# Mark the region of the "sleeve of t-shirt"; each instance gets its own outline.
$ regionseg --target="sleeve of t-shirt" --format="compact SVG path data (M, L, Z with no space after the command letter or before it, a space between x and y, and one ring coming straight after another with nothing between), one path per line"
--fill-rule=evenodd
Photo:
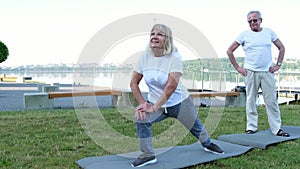
M273 42L277 40L278 38L278 37L274 31L270 29L271 35L271 41Z
M243 32L239 34L235 41L241 45L244 46L242 45L244 42L245 32Z
M144 52L143 54L140 55L136 64L135 69L136 72L142 74L142 70L143 66L142 68L144 58L145 56Z
M181 55L177 52L175 52L171 55L173 55L172 58L172 63L170 68L170 72L177 72L181 73L181 75L183 74L182 65L182 60Z

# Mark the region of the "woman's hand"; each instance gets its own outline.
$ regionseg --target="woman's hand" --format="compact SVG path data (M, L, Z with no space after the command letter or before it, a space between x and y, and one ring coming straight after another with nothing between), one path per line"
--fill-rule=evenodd
M153 113L154 111L154 106L151 104L147 102L146 102L142 104L140 104L140 105L136 107L136 111L141 111L149 113Z
M146 112L141 111L137 111L136 110L135 115L136 120L145 120L146 118Z
M151 113L155 112L154 106L151 104L147 102L146 102L142 104L141 104L138 106L136 108L135 116L137 120L145 120L146 118L146 113L152 114Z

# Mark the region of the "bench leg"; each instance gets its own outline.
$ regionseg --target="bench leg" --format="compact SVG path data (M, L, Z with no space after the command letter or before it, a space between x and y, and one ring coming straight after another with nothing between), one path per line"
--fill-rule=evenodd
M118 105L118 96L114 95L112 95L112 105L113 107L117 107Z
M225 99L225 107L245 107L246 105L246 95L243 91L242 93L241 91L240 96L226 96Z
M24 94L24 108L27 109L52 109L53 107L53 100L49 99L48 98L48 94L46 93L35 93L31 94L31 93L29 94Z

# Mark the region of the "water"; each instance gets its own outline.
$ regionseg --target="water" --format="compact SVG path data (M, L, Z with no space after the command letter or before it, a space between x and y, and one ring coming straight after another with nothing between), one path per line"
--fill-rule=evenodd
M105 73L101 72L100 73L88 72L79 73L79 72L74 73L72 72L57 73L53 72L49 73L25 72L26 73L20 72L2 72L2 74L6 74L6 76L17 76L17 82L23 82L23 77L32 77L32 81L35 81L48 84L58 83L61 84L72 84L89 85L94 86L105 87L129 90L130 88L129 84L131 79L132 72ZM220 80L214 80L206 81L196 80L191 77L185 77L185 76L181 79L183 84L186 88L203 89L201 88L205 89L223 91L229 91L237 85L243 85L243 83L239 84L235 82L227 82ZM140 85L141 91L148 91L147 87L143 80L141 81Z
M17 82L23 82L23 77L32 77L33 81L49 84L57 83L62 84L77 84L94 86L103 87L114 88L118 89L129 90L130 88L129 84L132 76L132 71L125 71L121 72L74 72L10 72L0 72L0 74L4 74L7 76L17 76ZM244 86L244 80L235 75L223 74L220 72L216 74L211 73L204 75L202 80L199 72L187 72L181 79L184 86L189 89L202 89L220 91L229 91L238 86ZM277 79L277 85L280 84L280 90L290 90L299 92L300 80L299 76L292 76L288 75L286 76L280 75L280 82L278 77ZM148 91L147 87L143 80L142 80L140 84L141 91ZM242 80L235 80L240 79Z
M125 90L131 90L129 85L131 78L132 72L126 72L110 73L104 72L97 73L93 72L53 72L49 73L31 72L1 72L0 74L6 74L6 76L17 76L17 82L23 82L23 77L32 77L33 81L49 84L59 83L60 84L68 84L87 85L101 87L118 89ZM181 79L184 86L189 89L202 89L220 91L230 91L238 85L240 86L244 86L244 82L236 82L228 81L223 78L214 78L210 77L209 81L205 80L195 80L195 76L191 76L187 75L189 76L185 76ZM298 81L294 82L289 80L287 81L282 81L278 84L286 84L285 88L295 89L295 87L299 87L300 82ZM278 97L278 103L288 103L294 100L294 98L282 97ZM140 85L141 91L146 92L148 91L148 88L142 79ZM264 100L260 94L257 106L264 105ZM218 80L211 80L216 79Z

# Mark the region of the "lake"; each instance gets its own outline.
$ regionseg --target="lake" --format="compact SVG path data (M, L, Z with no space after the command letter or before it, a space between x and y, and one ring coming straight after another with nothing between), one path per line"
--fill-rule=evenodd
M90 85L104 87L108 87L124 89L129 89L129 83L131 79L132 72L120 72L116 73L98 72L39 72L1 72L1 74L5 74L7 76L17 76L17 82L22 82L24 77L32 77L32 80L44 83L51 84L55 83L66 84L73 84ZM191 75L187 75L182 77L182 82L187 88L191 88L202 89L202 84L204 89L217 90L230 90L238 84L235 82L226 82L221 79L214 80L202 79L196 79L196 77ZM147 91L147 87L143 81L142 81L140 85L143 91ZM237 85L243 85L243 81L242 83Z
M4 74L7 76L17 76L17 82L22 82L24 77L32 77L32 80L44 83L51 84L55 83L66 84L76 84L96 86L103 87L115 88L129 90L130 88L129 83L131 79L132 71L125 71L116 73L110 72L5 72L1 71L0 74ZM185 73L181 80L184 86L190 89L201 89L221 91L229 91L236 86L244 86L244 82L243 77L235 73L230 74L222 72L209 72L205 74L201 74L201 72L185 72ZM299 88L300 84L300 79L299 75L295 76L292 76L289 74L276 75L277 82L280 78L279 84L289 89ZM142 91L148 91L146 84L142 81L140 85Z

